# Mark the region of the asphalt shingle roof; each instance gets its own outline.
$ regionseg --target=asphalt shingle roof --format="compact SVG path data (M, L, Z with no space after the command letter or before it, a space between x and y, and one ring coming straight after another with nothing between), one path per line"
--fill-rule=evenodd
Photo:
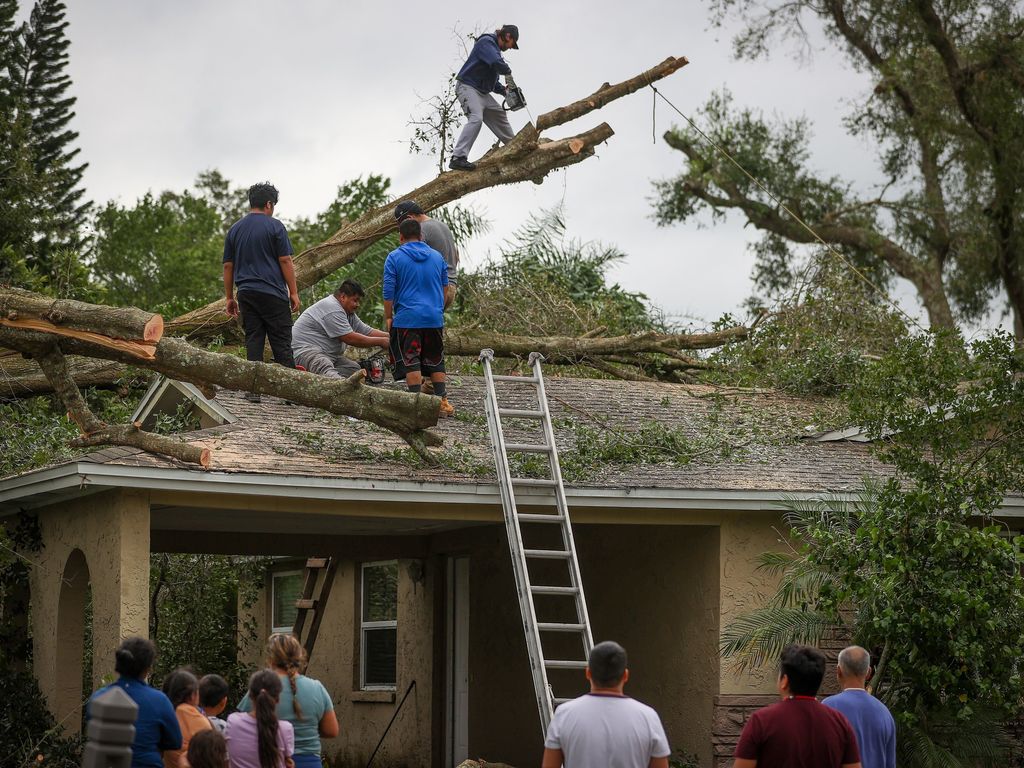
M805 437L820 426L816 423L822 403L761 391L733 391L693 385L558 378L545 380L563 466L573 485L589 487L789 491L856 490L866 475L888 474L888 468L873 458L869 444L848 442L816 442ZM484 387L480 377L460 376L449 382L449 398L458 410L457 418L442 420L435 431L445 439L441 466L431 467L409 459L404 441L379 427L265 396L261 405L248 402L241 393L222 391L216 399L239 419L234 424L183 434L187 440L201 442L212 449L212 469L223 472L452 483L493 482L494 475L483 405ZM681 447L681 460L654 462L642 445L627 461L584 465L574 453L579 441L596 444L611 433L633 435L638 442L658 441L659 428L660 424ZM171 459L132 449L114 447L91 453L79 460L113 465L199 469ZM532 387L499 384L502 407L531 408ZM538 438L514 427L506 434L510 441L533 442Z

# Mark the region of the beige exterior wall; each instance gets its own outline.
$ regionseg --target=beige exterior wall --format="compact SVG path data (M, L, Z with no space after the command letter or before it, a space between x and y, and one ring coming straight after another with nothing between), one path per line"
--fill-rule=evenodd
M324 740L323 748L334 761L334 768L365 765L408 686L415 679L416 685L373 762L381 768L395 767L426 768L431 765L433 673L434 600L437 577L429 560L398 559L397 692L359 691L358 623L360 561L342 559L339 564L307 675L323 682L332 698L341 728L338 739ZM269 637L272 606L269 577L255 616L260 638ZM265 659L265 648L259 644L243 649L244 660L261 666ZM302 560L274 568L281 571L304 567Z
M786 547L782 533L785 529L781 516L760 513L730 515L723 518L720 528L721 610L721 623L723 627L742 614L763 606L774 590L778 580L757 567L759 554ZM720 694L774 694L776 690L776 669L775 664L740 674L727 662L723 662L721 669Z
M82 703L89 692L81 690L85 589L91 585L93 612L93 689L105 676L114 675L114 651L123 638L132 635L148 636L149 608L149 560L150 526L148 497L144 494L125 491L112 491L37 510L44 544L42 551L35 556L30 578L34 671L51 710L67 730L78 730Z
M703 766L713 765L718 694L747 695L774 692L774 669L738 677L718 658L720 628L737 615L760 605L775 585L757 567L757 555L780 546L781 517L763 512L694 513L691 524L664 525L658 517L639 525L576 524L575 532L596 640L615 639L630 653L631 680L626 692L658 710L673 748L698 755ZM428 766L443 749L443 671L435 666L434 650L443 658L444 630L440 599L444 589L444 556L470 556L470 684L469 719L470 757L520 766L539 764L542 743L504 526L486 525L431 537L431 559L400 562L397 699L415 676L417 684L377 758L381 766ZM338 767L364 765L398 703L389 696L358 693L357 622L357 560L344 560L338 572L309 674L323 681L335 700L342 734L325 748L339 757ZM588 690L582 674L566 671L574 688L567 696ZM269 593L262 603L261 636L269 632ZM414 581L408 565L425 561L425 581Z

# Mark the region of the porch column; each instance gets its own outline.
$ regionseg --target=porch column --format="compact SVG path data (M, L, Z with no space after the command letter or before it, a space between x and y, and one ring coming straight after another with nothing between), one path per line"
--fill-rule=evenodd
M34 671L49 707L66 731L73 732L80 728L82 703L91 692L82 689L82 659L85 633L85 605L92 598L92 689L96 688L103 676L114 674L114 652L122 638L133 635L148 636L149 608L149 553L150 519L148 494L122 490L106 492L37 510L44 549L33 556L31 579Z

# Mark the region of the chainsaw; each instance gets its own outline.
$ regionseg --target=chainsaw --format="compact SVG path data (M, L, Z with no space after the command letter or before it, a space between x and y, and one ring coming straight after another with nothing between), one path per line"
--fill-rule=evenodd
M365 371L366 375L365 380L367 384L376 385L383 383L386 360L386 355L383 353L379 353L370 357L360 360L360 367Z
M502 106L507 111L516 111L526 107L526 100L524 95L522 89L517 86L511 74L505 77L506 85L506 90L505 99Z

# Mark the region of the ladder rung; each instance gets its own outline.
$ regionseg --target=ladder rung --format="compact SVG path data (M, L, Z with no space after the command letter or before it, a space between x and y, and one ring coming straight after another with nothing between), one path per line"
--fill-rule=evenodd
M546 444L528 444L508 443L506 446L506 451L514 452L533 453L549 453L551 450L550 446Z
M310 610L315 608L317 600L312 599L298 599L295 604L297 609L302 610Z
M577 594L579 590L575 587L555 586L531 586L531 592L535 594L554 595L573 595Z
M578 669L585 669L589 666L587 661L557 660L545 660L544 665L549 668Z
M495 381L510 382L524 384L538 384L538 379L532 376L528 377L527 376L505 375L493 375L491 380Z
M512 484L530 487L555 487L556 483L554 480L538 478L511 478Z
M538 623L537 627L539 631L554 632L583 632L586 625L578 623L573 624L565 623L549 623Z
M330 558L309 558L306 563L306 568L317 569L322 569L326 567Z
M528 557L542 559L568 559L571 557L571 553L567 551L557 550L524 549L523 551L525 556Z
M512 418L535 419L539 420L544 418L544 412L537 410L509 409L504 409L498 408L499 416Z
M563 516L555 514L519 514L518 518L520 522L543 523L559 523L564 519Z

